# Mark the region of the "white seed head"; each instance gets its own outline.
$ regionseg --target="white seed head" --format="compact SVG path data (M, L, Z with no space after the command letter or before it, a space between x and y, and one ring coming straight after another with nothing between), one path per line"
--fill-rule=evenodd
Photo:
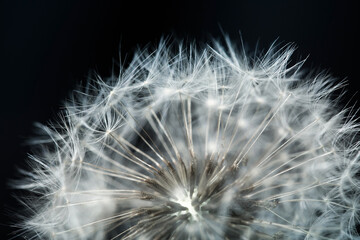
M119 76L90 83L81 93L74 94L72 101L66 104L66 109L59 124L51 127L41 126L47 136L34 141L42 151L30 159L32 171L26 172L27 178L16 187L33 192L23 200L29 214L19 227L23 229L21 234L31 239L278 239L360 239L357 229L360 217L360 174L358 127L353 116L347 117L347 111L337 109L331 94L342 86L326 75L308 76L301 71L302 62L290 65L289 60L294 48L288 45L280 49L272 47L262 56L251 56L237 50L228 41L225 48L219 43L199 51L192 46L174 51L162 41L154 52L143 51L136 55L127 68L121 68Z

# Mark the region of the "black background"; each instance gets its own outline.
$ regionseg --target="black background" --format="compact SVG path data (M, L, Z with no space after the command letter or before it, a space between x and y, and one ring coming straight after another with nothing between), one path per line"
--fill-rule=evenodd
M9 187L7 187L8 180L15 177L16 168L25 166L24 161L29 148L23 143L34 134L33 122L45 123L54 118L71 90L82 81L86 81L86 77L90 70L94 70L103 76L110 76L114 60L119 60L120 44L122 58L129 57L138 46L143 47L149 43L154 46L162 36L171 36L175 39L195 40L206 42L212 37L221 38L221 29L230 35L235 42L240 40L239 31L250 49L255 47L257 42L260 49L266 48L276 39L283 43L294 42L298 47L294 60L310 56L304 67L327 70L340 80L348 79L346 101L350 100L359 108L357 101L359 95L353 95L360 89L359 78L359 10L354 1L297 1L281 0L215 1L148 1L144 2L132 1L115 1L75 0L71 1L57 0L30 1L26 0L0 1L0 119L0 140L1 226L1 239L9 239L9 216L16 206Z

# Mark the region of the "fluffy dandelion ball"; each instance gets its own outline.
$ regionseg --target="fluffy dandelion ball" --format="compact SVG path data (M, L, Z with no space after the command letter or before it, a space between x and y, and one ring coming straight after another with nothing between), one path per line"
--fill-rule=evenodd
M331 95L342 86L326 75L308 75L300 69L303 62L293 64L289 61L294 49L290 44L280 48L272 47L264 54L250 55L238 50L227 39L223 45L219 43L199 49L193 46L170 46L163 41L155 51L144 50L136 54L129 65L121 68L118 76L105 79L98 77L82 90L75 93L66 105L59 123L41 127L46 134L34 141L39 149L29 160L33 171L25 171L26 179L16 186L33 192L21 201L26 205L26 218L20 225L22 236L32 239L209 239L360 239L357 227L360 220L360 173L358 127L353 116L336 107L339 99Z

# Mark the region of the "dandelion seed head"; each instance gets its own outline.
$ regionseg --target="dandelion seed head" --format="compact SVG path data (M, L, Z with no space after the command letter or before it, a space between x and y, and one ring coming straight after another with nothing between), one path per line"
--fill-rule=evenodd
M360 194L358 125L352 116L347 117L347 110L340 110L335 105L331 94L343 86L328 76L320 75L314 76L306 75L301 69L302 62L290 65L289 61L294 49L290 44L280 48L273 46L262 55L254 56L238 50L225 38L225 45L218 42L199 51L193 46L175 48L162 41L155 51L145 50L137 54L127 68L121 67L119 76L104 79L100 77L72 96L72 101L67 103L63 116L57 125L41 126L45 136L33 141L42 151L29 159L33 171L25 172L26 179L18 183L16 187L33 192L28 198L23 200L28 212L19 226L23 236L44 239L293 239L359 239Z

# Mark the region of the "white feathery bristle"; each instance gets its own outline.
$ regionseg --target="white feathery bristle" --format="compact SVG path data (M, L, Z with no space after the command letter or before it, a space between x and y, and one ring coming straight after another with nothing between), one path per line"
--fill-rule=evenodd
M127 68L122 68L119 76L106 79L97 78L96 82L91 82L82 92L74 94L71 102L67 103L61 122L54 127L41 126L47 136L35 142L42 152L30 158L32 172L26 172L27 178L16 186L32 192L27 198L21 200L27 206L25 220L18 225L26 239L250 239L359 239L360 205L360 173L358 127L353 116L348 116L347 110L339 110L334 104L338 99L331 98L333 92L343 86L326 75L310 76L301 71L302 62L290 65L289 61L294 49L291 44L279 49L273 46L262 56L250 56L232 46L227 38L225 48L218 42L199 51L192 46L175 50L162 41L154 52L145 50L136 55Z

